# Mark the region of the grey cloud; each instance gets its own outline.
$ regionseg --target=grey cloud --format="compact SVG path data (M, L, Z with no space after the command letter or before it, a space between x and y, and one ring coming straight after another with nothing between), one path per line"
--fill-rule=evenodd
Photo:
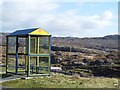
M66 10L63 12L59 13L58 14L57 9L60 8L60 7L58 3L37 3L33 2L35 3L4 3L3 6L3 15L2 13L3 18L2 23L3 21L3 29L4 31L11 30L11 31L13 30L25 28L37 27L41 27L45 29L49 32L53 34L54 35L67 36L65 35L72 36L78 36L82 33L84 35L86 35L87 32L92 31L98 30L102 28L104 28L109 25L110 25L112 17L112 12L110 11L105 11L102 16L97 15L89 16L82 16L78 14L77 15L77 11L71 10Z

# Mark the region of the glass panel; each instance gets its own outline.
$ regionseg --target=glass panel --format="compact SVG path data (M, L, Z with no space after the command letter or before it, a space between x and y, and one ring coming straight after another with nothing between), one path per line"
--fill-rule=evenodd
M16 37L8 37L8 53L16 53Z
M32 67L32 66L36 67L36 58L38 57L31 57L30 60L30 67Z
M24 55L19 55L18 58L18 73L20 74L24 74L25 73L26 65L25 66L26 62L25 63L26 56Z
M7 55L8 57L8 71L10 72L14 72L15 74L16 67L15 63L16 65L16 60L15 55Z
M30 46L30 53L37 53L37 49L36 51L37 45L37 38L35 37L31 37Z
M42 67L48 67L49 63L48 65L49 57L39 57L39 66Z
M37 57L33 56L35 57L30 57L30 70L31 74L48 74L48 67L49 63L48 65L49 57L43 57L35 56Z
M49 63L48 60L49 62L49 57L39 57L39 73L42 74L48 74L49 73L48 70Z
M39 72L37 73L42 74L49 74L48 67L39 67Z
M30 70L31 74L36 74L36 61L37 57L30 57Z
M48 37L40 37L40 41L39 44L40 42L39 47L39 52L42 53L48 53L49 51L49 44L47 43L49 43L48 39L50 38Z
M26 53L27 51L27 47L26 38L22 38L24 37L20 38L19 36L18 41L18 53Z

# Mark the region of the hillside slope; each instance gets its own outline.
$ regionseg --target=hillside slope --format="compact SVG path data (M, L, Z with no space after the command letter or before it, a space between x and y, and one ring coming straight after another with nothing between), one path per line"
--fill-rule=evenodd
M97 37L91 38L93 37L89 38L82 38L68 37L53 37L52 42L53 40L53 45L58 46L65 46L72 47L81 48L81 47L93 49L105 50L108 49L118 49L118 38L120 38L120 35L107 35L109 36L101 37Z

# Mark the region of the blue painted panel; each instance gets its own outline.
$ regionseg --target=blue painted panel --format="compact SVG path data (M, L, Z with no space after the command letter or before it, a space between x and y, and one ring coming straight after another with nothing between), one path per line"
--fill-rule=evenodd
M16 76L18 73L18 44L16 44ZM18 37L16 37L16 43L18 43Z
M27 35L31 32L39 28L33 28L31 29L19 30L16 31L8 35L9 36L14 36L23 35Z

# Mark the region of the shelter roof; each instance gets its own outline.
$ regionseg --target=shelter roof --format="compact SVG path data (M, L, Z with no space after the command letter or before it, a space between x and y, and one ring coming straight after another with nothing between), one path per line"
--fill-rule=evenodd
M9 36L21 36L34 35L41 35L50 36L50 34L48 32L41 28L31 28L31 29L17 30L14 32L8 35Z

